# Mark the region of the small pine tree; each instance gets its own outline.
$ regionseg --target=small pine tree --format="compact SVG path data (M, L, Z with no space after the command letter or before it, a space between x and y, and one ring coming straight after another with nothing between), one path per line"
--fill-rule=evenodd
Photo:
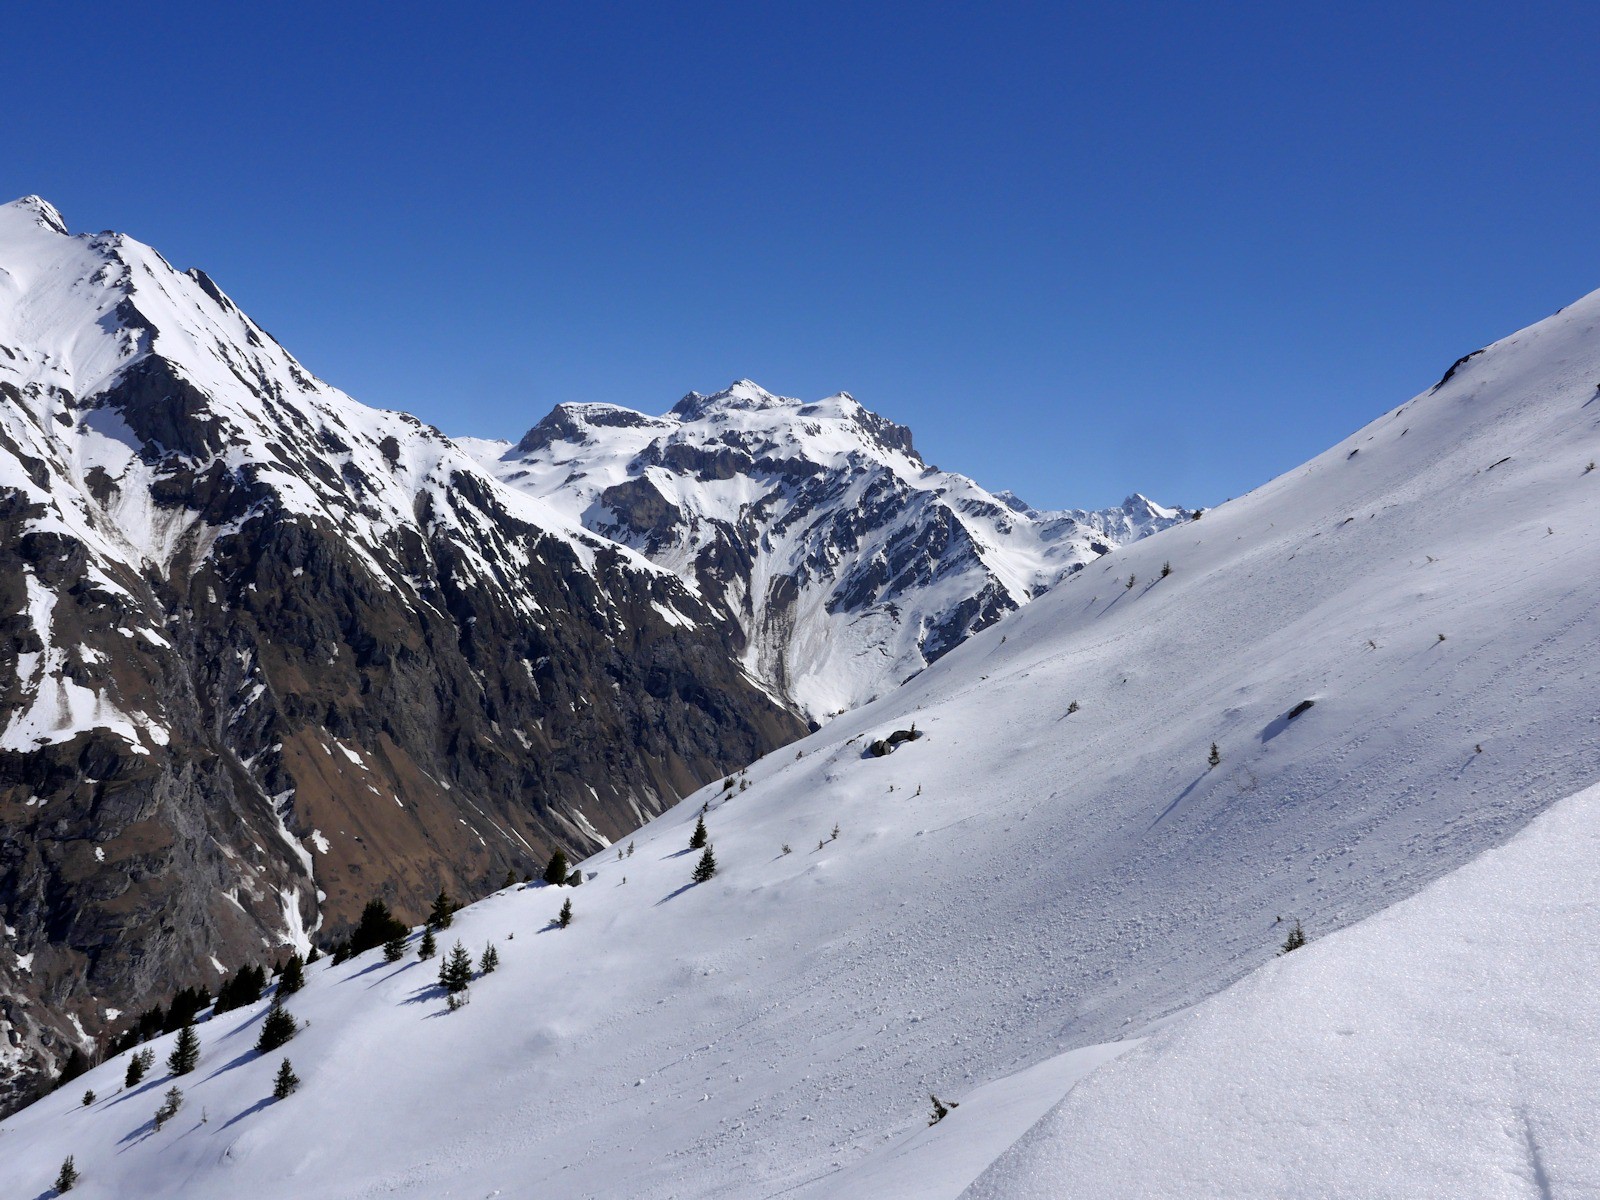
M125 1075L124 1088L131 1088L139 1084L152 1064L154 1055L152 1049L146 1048L134 1053L129 1059Z
M697 822L688 844L688 849L702 849L707 843L709 839L702 814Z
M493 972L499 966L499 957L497 949L493 943L488 943L480 959L479 966L479 974L486 975Z
M322 956L320 949L313 944L305 960L305 965L308 966L318 961Z
M1069 703L1067 710L1067 714L1070 715L1079 711L1079 704L1075 699Z
M86 1091L82 1098L82 1105L85 1107L91 1106L94 1102L96 1098L96 1094L92 1089Z
M566 883L570 868L564 851L557 849L553 853L545 871L543 877L544 882L553 886L559 886Z
M167 1065L172 1075L179 1076L192 1072L198 1063L200 1042L192 1020L181 1028L173 1048L167 1060Z
M472 958L462 943L458 940L448 955L442 960L438 978L440 984L448 993L453 994L464 991L469 987L472 980Z
M55 1182L54 1186L57 1193L65 1193L71 1191L80 1178L72 1155L68 1155L63 1162Z
M631 840L627 848L627 852L628 858L632 856L635 849L635 844Z
M156 1130L160 1130L166 1121L176 1114L182 1106L184 1098L182 1091L175 1085L168 1089L164 1096L163 1102L154 1115L154 1125Z
M1213 768L1221 763L1220 751L1217 743L1212 742L1208 758L1208 765Z
M419 943L419 960L427 960L432 958L437 950L436 942L431 927L425 927Z
M393 938L384 944L384 961L392 963L397 961L404 956L406 936L401 935Z
M792 849L791 845L787 843L783 843L781 847L781 853L784 855L788 855L792 853Z
M1300 921L1296 919L1287 936L1280 950L1280 954L1286 954L1302 947L1306 944L1306 938Z
M1134 574L1130 574L1125 584L1126 590L1130 590L1136 585L1136 577Z
M435 900L428 916L427 924L434 929L441 929L449 928L452 923L455 906L445 890L442 888Z
M303 961L298 953L294 953L289 958L279 978L276 995L285 996L297 993L304 985Z
M1172 573L1172 568L1169 560L1163 563L1161 571L1161 576L1164 578L1168 576Z
M573 917L572 903L569 897L564 903L560 911L557 921L560 928L566 928L572 923Z
M836 840L839 838L841 831L840 825L836 822L836 823L832 830L830 840Z
M281 1063L276 1075L273 1090L273 1099L278 1100L285 1099L296 1090L300 1082L298 1077L293 1070L289 1059L285 1058Z
M275 998L263 1021L256 1045L257 1052L264 1054L278 1048L293 1038L298 1030L298 1026L294 1018L283 1006L281 1002Z
M707 844L699 861L693 873L693 882L697 884L709 881L717 873L717 865L712 845Z

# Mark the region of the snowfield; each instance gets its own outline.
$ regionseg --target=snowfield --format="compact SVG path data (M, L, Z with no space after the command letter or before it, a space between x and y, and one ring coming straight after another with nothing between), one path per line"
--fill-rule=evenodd
M85 1197L596 1197L957 1196L1064 1195L1563 1195L1595 1190L1593 1016L1596 792L1576 798L1510 841L1550 806L1600 780L1599 611L1600 482L1600 292L1465 361L1448 380L1250 495L1116 551L953 651L896 691L687 800L587 864L581 888L515 887L462 911L440 943L498 944L503 964L452 1014L434 983L437 961L317 963L288 1007L310 1027L264 1060L252 1050L264 1003L202 1024L203 1055L177 1119L153 1131L171 1036L156 1041L157 1069L140 1089L118 1093L126 1062L118 1058L0 1125L0 1194L39 1197L72 1153ZM686 840L703 805L721 871L696 887ZM297 1095L272 1103L271 1077L285 1054L304 1081ZM867 743L914 724L922 737L874 759ZM1289 922L1301 920L1312 943L1278 959ZM930 1092L963 1105L930 1131ZM549 924L569 896L577 918L565 931Z

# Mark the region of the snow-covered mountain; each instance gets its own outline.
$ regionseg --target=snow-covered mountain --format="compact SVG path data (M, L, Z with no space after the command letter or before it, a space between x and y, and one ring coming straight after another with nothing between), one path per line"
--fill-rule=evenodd
M689 394L659 418L605 402L560 404L517 443L465 442L502 481L551 505L574 522L636 550L682 577L741 639L743 664L772 690L819 720L882 694L1100 554L1188 517L1134 494L1120 507L1099 512L1038 512L1008 493L996 497L965 477L927 465L913 447L912 434L841 393L813 403L777 396L744 379L713 395Z
M549 505L497 483L447 438L408 415L369 409L313 377L199 271L178 272L151 248L119 234L71 236L56 209L34 197L0 207L0 917L0 1111L27 1071L90 1041L125 1011L297 945L347 925L374 892L417 914L442 884L469 895L541 866L554 846L595 850L695 786L802 732L803 724L744 674L710 610L673 574L570 523Z
M0 1125L0 1185L35 1196L73 1154L86 1196L957 1196L1002 1157L972 1194L1092 1194L1107 1179L1136 1195L1229 1195L1284 1178L1249 1170L1271 1148L1286 1162L1356 1164L1323 1190L1405 1195L1589 1188L1597 1159L1574 1115L1592 1110L1595 1081L1569 1069L1594 1021L1585 986L1517 986L1535 969L1595 976L1598 881L1581 867L1594 833L1592 794L1559 807L1506 850L1369 925L1365 919L1437 882L1600 778L1594 552L1600 528L1600 292L1468 359L1442 382L1303 466L1195 520L1121 547L948 653L904 686L683 802L587 864L581 889L510 888L458 914L442 942L497 943L503 962L451 1013L427 963L368 956L316 968L289 1008L310 1024L280 1053L252 1052L263 1004L200 1025L203 1052L177 1120L151 1127L167 1077L121 1092L121 1057ZM1464 1035L1500 1039L1447 1064L1448 1041L1395 1071L1383 1059L1411 1031L1448 1029L1459 1015ZM1449 1139L1471 1170L1439 1175L1406 1142L1415 1133ZM720 869L696 887L686 840L703 810ZM304 1082L287 1100L270 1100L274 1071L286 1055ZM1548 870L1553 881L1498 925L1524 880ZM1300 1020L1301 1041L1272 1029L1252 1045L1254 1020ZM1288 959L1275 956L1296 919L1312 940ZM879 758L870 744L913 725L920 735ZM929 1130L930 1092L961 1107ZM1071 1102L1007 1155L1065 1093ZM576 910L569 929L551 923L565 898ZM1478 985L1483 1003L1434 989ZM1209 1147L1233 1139L1241 1170ZM1485 930L1438 930L1461 915ZM1145 1178L1128 1148L1162 1169ZM1078 1174L1081 1153L1109 1158Z

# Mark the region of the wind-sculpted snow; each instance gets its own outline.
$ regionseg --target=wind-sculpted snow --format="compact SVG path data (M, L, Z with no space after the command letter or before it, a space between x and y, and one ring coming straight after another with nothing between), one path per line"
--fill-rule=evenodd
M1570 959L1526 945L1540 918L1584 921L1594 898L1572 874L1589 850L1565 846L1505 929L1426 942L1430 922L1497 910L1496 889L1545 869L1541 829L1485 864L1493 889L1330 939L1509 839L1549 806L1600 777L1593 553L1600 534L1600 294L1485 350L1448 381L1247 496L1111 553L952 650L898 690L695 794L587 863L579 889L515 888L461 912L442 940L500 947L500 970L474 983L470 1005L448 1013L430 962L320 964L289 1007L312 1024L285 1049L305 1083L286 1101L267 1100L279 1057L251 1054L262 1005L200 1026L205 1050L181 1119L156 1132L149 1120L167 1080L119 1095L120 1059L0 1126L5 1189L36 1196L71 1152L92 1195L776 1197L857 1195L860 1180L912 1179L919 1197L955 1197L984 1167L970 1147L998 1148L1098 1058L1129 1053L1078 1083L1084 1125L1040 1129L1116 1153L1096 1179L1118 1179L1147 1132L1169 1196L1186 1194L1182 1151L1208 1139L1244 1148L1239 1171L1208 1175L1187 1194L1249 1193L1294 1129L1238 1130L1280 1099L1312 1123L1355 1112L1368 1131L1397 1075L1359 1048L1405 1050L1407 1031L1449 1022L1470 1000L1431 991L1510 962L1589 972L1590 940ZM1588 992L1565 984L1538 988L1555 1007L1547 1024L1534 1011L1451 1069L1412 1082L1449 1088L1458 1124L1401 1112L1394 1128L1462 1142L1419 1155L1416 1194L1589 1186L1594 1150L1567 1120L1593 1089L1571 1073L1593 1019L1571 1013ZM1310 1001L1307 1054L1284 1031L1249 1045L1253 1027ZM688 838L702 810L720 869L695 887ZM1368 1021L1324 995L1358 977L1385 1013ZM946 1121L974 1135L953 1148L927 1123L931 1094L962 1104ZM1212 1011L1158 1026L1269 963ZM1364 1063L1331 1092L1316 1073L1341 1056ZM1512 1082L1495 1048L1531 1055L1528 1082ZM868 744L913 726L922 735L877 758ZM1295 919L1312 945L1285 960L1276 955ZM1372 1178L1359 1149L1336 1180ZM1536 1094L1541 1080L1573 1085L1572 1101ZM1593 837L1555 812L1550 835ZM1241 1096L1218 1056L1242 1055ZM576 912L569 929L550 927L565 898ZM1559 913L1562 879L1581 911ZM1483 994L1514 998L1514 978ZM1386 961L1404 948L1419 967Z
M911 432L869 411L844 392L814 403L779 397L743 379L715 395L689 394L663 417L646 416L609 403L561 404L513 447L487 441L472 444L480 459L506 482L567 512L571 518L679 573L744 640L743 662L772 689L820 720L883 693L1108 549L1173 524L1181 515L1138 496L1107 512L1038 512L1018 500L993 497L968 478L926 465L913 447Z

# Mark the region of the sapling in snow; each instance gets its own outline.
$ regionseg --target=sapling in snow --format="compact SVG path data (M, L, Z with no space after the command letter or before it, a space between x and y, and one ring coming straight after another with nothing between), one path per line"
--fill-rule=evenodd
M1306 944L1306 938L1300 921L1296 919L1287 936L1285 941L1280 949L1280 954L1286 954L1302 947Z

